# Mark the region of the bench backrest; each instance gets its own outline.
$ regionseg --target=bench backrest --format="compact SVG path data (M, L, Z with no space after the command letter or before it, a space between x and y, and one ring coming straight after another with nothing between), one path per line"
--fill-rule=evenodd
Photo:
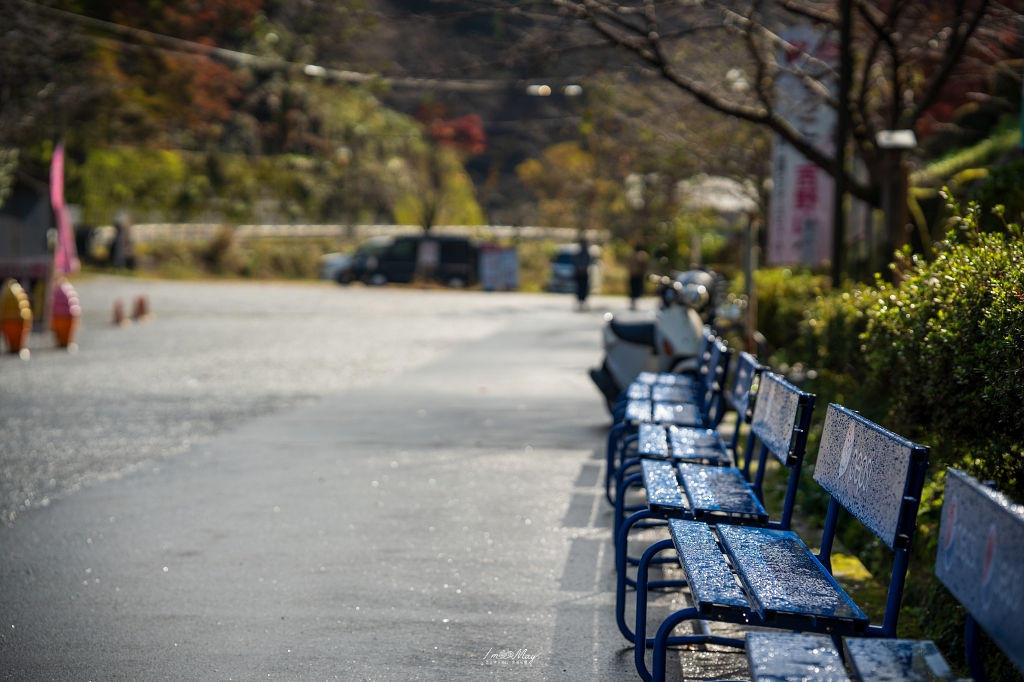
M869 636L889 638L896 637L901 601L910 559L909 551L916 527L918 508L929 456L929 449L908 440L839 405L829 404L813 477L831 496L823 530L818 560L831 571L831 557L840 511L845 508L895 553L882 625L868 625Z
M701 339L696 357L697 361L697 383L702 385L709 368L708 361L712 344L716 337L709 326L705 325L702 330Z
M1018 668L1024 671L1024 629L1021 625L1024 614L1024 506L1016 504L1000 493L986 487L962 471L950 468L947 473L935 570L936 576Z
M762 489L769 453L790 469L780 522L770 523L769 527L789 530L792 517L815 399L814 395L802 391L778 375L765 370L760 373L759 384L746 446L743 476L750 481L750 467L754 459L756 441L761 441L757 452L758 469L753 485L754 492L763 503Z
M721 340L716 338L711 342L706 365L708 371L701 377L698 387L698 406L706 420L707 425L713 428L720 422L724 412L723 398L725 382L731 357L727 345Z
M859 520L891 549L908 548L913 536L929 450L877 425L854 412L837 404L829 404L814 472L814 480L826 490L834 500Z
M785 466L793 466L802 455L809 425L809 413L802 420L800 414L801 406L813 405L813 395L802 391L780 376L765 370L761 375L751 425L752 434Z
M750 417L751 391L755 380L758 374L763 368L752 355L746 352L741 352L738 356L732 385L726 397L729 406L738 413L738 421L748 421Z

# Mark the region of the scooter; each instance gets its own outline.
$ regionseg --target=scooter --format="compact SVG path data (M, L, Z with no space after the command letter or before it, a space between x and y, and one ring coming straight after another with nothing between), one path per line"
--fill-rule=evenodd
M606 399L609 411L613 411L619 395L642 371L684 373L697 371L699 363L698 355L704 326L709 323L717 300L716 293L723 289L716 274L701 270L692 270L669 277L652 275L651 279L658 284L657 294L662 302L654 322L621 322L611 316L602 333L606 356L601 368L590 370L590 376Z

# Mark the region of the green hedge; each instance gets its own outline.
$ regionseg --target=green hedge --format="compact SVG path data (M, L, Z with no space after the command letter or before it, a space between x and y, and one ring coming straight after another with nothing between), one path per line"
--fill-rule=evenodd
M828 290L822 280L811 275L770 271L759 273L759 324L775 351L771 361L774 366L801 364L817 373L804 387L817 394L819 403L808 452L815 453L827 403L844 403L903 435L932 447L928 480L919 516L919 527L904 604L917 623L901 623L908 632L917 629L937 641L949 660L964 672L963 640L964 612L932 576L945 471L954 465L983 480L994 480L997 488L1017 501L1024 501L1024 302L1024 247L1019 226L1005 224L1002 234L983 231L1002 208L970 205L964 210L950 202L955 229L941 245L931 263L905 253L895 270L897 282ZM856 553L875 575L886 576L891 567L888 551L858 524L845 520L840 527L840 541ZM810 520L821 522L827 498L810 480L809 466L799 500L801 512ZM1022 678L993 646L985 645L992 680L1018 680Z

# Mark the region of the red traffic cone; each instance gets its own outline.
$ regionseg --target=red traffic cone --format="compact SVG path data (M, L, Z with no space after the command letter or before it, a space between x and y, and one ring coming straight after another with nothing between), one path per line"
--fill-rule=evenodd
M144 295L137 295L134 300L133 312L132 316L135 321L149 321L153 316L149 309L148 296Z
M131 324L131 321L125 317L124 306L121 299L114 299L113 310L112 324L123 327Z

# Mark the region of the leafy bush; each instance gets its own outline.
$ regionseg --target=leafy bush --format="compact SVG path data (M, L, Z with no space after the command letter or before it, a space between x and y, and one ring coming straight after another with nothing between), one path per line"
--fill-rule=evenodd
M898 432L932 447L931 465L932 479L926 489L919 518L922 539L917 545L907 601L915 606L925 634L936 639L955 662L962 664L963 611L933 577L932 568L936 549L942 489L946 468L956 465L983 480L993 480L997 488L1016 500L1024 500L1024 403L1020 400L1024 383L1024 246L1014 225L1007 233L984 233L980 224L986 212L973 202L964 212L951 203L958 229L943 243L933 263L911 258L899 284L877 287L863 338L866 363L870 370L870 391L889 409L884 422ZM991 645L987 652L993 679L1021 679Z
M1004 205L1010 220L1019 221L1024 213L1024 158L991 169L983 182L969 193L970 198L980 206ZM1005 226L999 216L989 213L987 216L984 212L978 216L979 225L983 231L1003 231Z
M874 390L887 398L890 424L909 437L922 438L937 448L941 464L962 466L980 478L995 480L999 489L1016 499L1024 499L1024 465L1019 454L1024 435L1024 401L1020 400L1024 383L1024 245L1018 235L979 232L980 209L974 203L962 214L953 206L960 229L946 241L932 264L913 257L901 283L880 286L869 312L870 320L862 340Z
M758 330L765 336L772 351L781 351L781 356L773 359L790 364L801 359L792 356L800 352L795 346L800 334L800 325L811 316L811 308L828 292L830 280L826 277L805 272L792 272L789 268L761 269L755 273L757 301ZM742 276L733 287L736 294L743 290Z
M939 245L932 263L904 252L896 270L898 282L826 290L821 279L777 271L759 273L759 322L770 342L780 347L771 360L776 365L800 362L817 372L806 388L818 394L818 408L808 450L815 453L827 403L836 401L859 411L899 433L932 448L930 471L918 518L919 526L904 603L925 635L935 639L951 662L963 669L963 629L965 612L932 575L946 469L960 467L1019 501L1024 501L1024 274L1024 245L1018 225L1002 223L1003 232L989 232L988 220L1002 221L1002 205L985 210L973 202L964 209L949 203L956 229ZM891 566L885 549L863 528L846 520L840 524L840 542L856 553L875 575L886 575ZM799 504L806 519L821 522L827 499L806 473ZM987 643L985 653L992 680L1022 679L995 647Z

